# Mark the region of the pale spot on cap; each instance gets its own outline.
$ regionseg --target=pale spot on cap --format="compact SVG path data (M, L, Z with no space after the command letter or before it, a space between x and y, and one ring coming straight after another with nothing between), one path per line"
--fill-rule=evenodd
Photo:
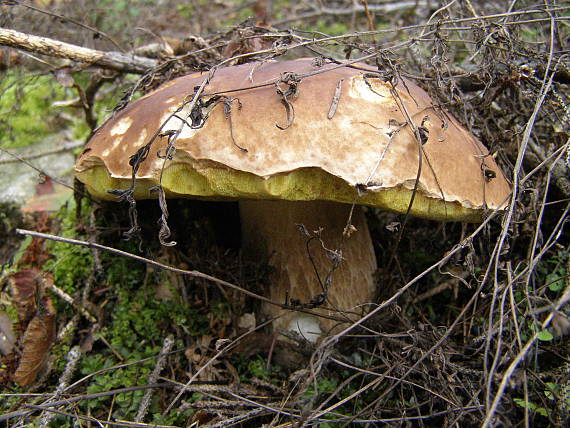
M122 135L126 133L126 132L130 127L133 122L133 119L129 117L124 117L126 118L123 118L114 125L110 130L110 135L114 136L117 135Z
M148 134L148 132L146 128L143 128L138 138L133 144L133 145L135 148L139 148L146 142Z
M393 104L394 102L388 85L378 79L372 79L366 80L362 77L358 76L358 77L353 78L349 92L350 96L359 99L374 103L378 103Z
M115 139L112 144L111 149L111 150L115 150L121 143L123 139L123 135L121 135L121 136Z

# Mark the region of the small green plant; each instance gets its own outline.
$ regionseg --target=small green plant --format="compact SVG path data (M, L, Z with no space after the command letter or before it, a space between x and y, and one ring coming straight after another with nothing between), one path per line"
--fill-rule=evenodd
M544 276L544 283L548 288L549 291L556 293L563 291L567 282L568 272L567 270L569 261L570 253L566 248L557 252L538 267L538 271L539 275Z
M541 330L537 337L539 341L549 342L553 340L554 336L546 329L542 330Z
M562 412L567 414L570 410L570 384L562 385L552 382L546 382L542 390L542 394L554 405ZM522 398L514 398L514 401L517 405L541 416L554 418L553 410L550 408L538 405L530 401L526 401Z
M317 387L315 388L311 387L307 389L306 393L304 395L305 398L310 398L315 397L316 394L329 394L335 391L338 384L337 378L330 378L320 378L317 383Z
M262 358L258 358L249 362L248 368L252 376L260 379L268 381L271 377L270 369L269 371L266 366L266 362Z
M267 363L265 359L258 355L253 356L249 358L246 358L240 355L237 355L232 362L240 375L240 379L244 382L248 382L253 378L264 380L270 382L275 382L279 380L279 378L277 370L273 368L267 368Z
M519 407L526 408L530 411L535 413L541 416L548 417L548 413L549 413L548 409L538 406L534 403L529 401L525 401L524 399L520 398L514 398L514 401Z
M86 384L88 394L144 385L156 364L156 357L160 352L167 330L174 325L190 335L199 335L208 328L207 310L191 308L181 299L163 300L156 297L157 282L161 281L161 275L148 275L145 265L124 257L118 257L112 253L100 252L100 257L103 273L95 279L95 288L106 290L104 296L94 294L87 297L92 304L101 308L99 314L100 328L93 331L94 336L93 349L84 355L79 364L79 374L86 375L101 372L90 378ZM89 248L58 242L46 242L47 249L53 257L42 267L47 271L51 271L56 285L71 295L78 296L95 269L92 253ZM112 416L121 419L132 419L138 411L145 390L139 390L117 395L91 399L80 404L83 410L102 418L105 410L113 408ZM79 225L88 223L88 218L77 219L75 201L60 209L57 216L60 221L58 235L65 237L86 239L77 232L83 230ZM155 423L166 424L173 423L184 424L190 412L179 413L174 411L163 417L160 413L159 399L156 395L151 403L148 419L154 418ZM65 366L65 356L71 347L66 343L57 343L51 351L58 361L54 371L61 373ZM133 253L138 253L138 242L119 241L112 243L114 247ZM56 298L59 317L76 310L68 303ZM89 213L89 202L84 200L83 213ZM109 369L114 366L132 363L126 367ZM177 349L183 348L182 343L176 343Z

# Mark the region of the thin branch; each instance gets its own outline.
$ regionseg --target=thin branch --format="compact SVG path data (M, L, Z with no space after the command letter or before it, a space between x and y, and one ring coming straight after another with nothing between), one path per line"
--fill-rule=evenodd
M33 410L23 410L6 413L0 416L0 423L16 417L28 416L35 410L41 410L43 411L55 407L85 400L112 396L114 395L152 388L160 388L169 386L169 383L159 383L153 384L122 388L114 390L91 394L82 395L74 397L65 398L60 400L45 403Z
M383 14L410 9L415 9L419 7L427 7L428 1L408 0L392 3L373 5L368 5L364 6L356 3L353 7L347 8L333 8L323 7L311 12L300 15L287 18L274 22L273 25L278 26L288 23L297 21L314 19L324 15L338 16L351 15L354 13L365 13L367 14L371 12Z
M23 163L36 171L41 175L49 178L56 183L68 188L74 191L74 187L71 185L66 183L55 176L48 174L41 169L29 162L24 158L10 151L0 147L0 151L13 157L19 162ZM87 194L85 194L90 200L97 204L100 202L95 201Z
M58 148L28 155L20 156L18 158L10 159L0 159L0 165L23 162L21 161L26 160L31 160L47 156L64 152L70 151L76 148L84 145L84 141L73 141L68 143L64 143L63 146ZM14 156L13 153L9 155Z
M185 270L167 265L130 253L114 248L95 243L68 238L22 229L16 229L15 233L19 235L24 235L61 242L69 244L82 246L94 249L98 249L136 260L154 267L176 273L202 279L213 282L228 288L236 290L248 296L285 309L301 312L340 322L345 322L345 319L325 314L316 313L307 309L292 307L289 305L277 302L231 283L201 272L194 270Z
M165 364L166 358L170 353L171 348L174 344L174 339L172 335L166 337L163 343L163 346L158 356L155 367L148 380L150 384L156 383ZM152 397L153 389L147 389L142 399L136 416L135 418L135 422L142 422L146 413L147 413L150 406L151 399Z
M548 328L554 316L561 308L570 296L570 287L567 287L565 291L558 301L541 326L541 329L536 331L523 348L522 348L506 370L502 377L502 379L490 408L487 412L486 417L481 428L485 428L490 426L498 406L503 396L503 394L515 370L518 366L525 358L528 352L538 339L538 337L544 329Z
M37 36L16 31L10 29L0 28L0 45L3 45L39 54L68 59L101 67L118 71L142 74L147 72L158 65L158 61L153 59L111 51L107 52L91 49L67 43L49 38Z

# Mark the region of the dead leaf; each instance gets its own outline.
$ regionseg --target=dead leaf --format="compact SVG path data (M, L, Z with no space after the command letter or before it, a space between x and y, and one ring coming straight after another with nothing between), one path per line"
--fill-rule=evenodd
M52 213L58 210L73 197L73 190L68 187L53 182L49 177L45 182L41 183L36 186L36 194L29 199L21 208L21 211L27 213L43 212Z
M213 422L215 418L219 417L214 413L210 411L201 409L201 410L196 411L193 415L191 421L191 426L199 426L204 425L208 423Z
M45 239L43 238L33 238L31 243L27 247L19 263L20 265L39 266L43 266L47 260L53 256L46 250L44 243ZM38 232L49 233L51 232L51 218L47 212L40 212L34 216L34 223L30 224L30 228Z
M36 301L38 293L38 283L37 279L40 271L33 269L23 269L9 276L8 281L10 285L14 305L17 309L18 319L22 325L26 325L27 321L35 315L37 309L36 305Z
M23 348L18 367L13 376L13 380L20 386L27 386L34 382L38 374L43 367L49 353L49 349L55 337L55 310L49 296L44 296L37 314L29 323L23 338Z
M215 348L218 352L227 346L231 343L231 340L229 339L217 339L215 343Z

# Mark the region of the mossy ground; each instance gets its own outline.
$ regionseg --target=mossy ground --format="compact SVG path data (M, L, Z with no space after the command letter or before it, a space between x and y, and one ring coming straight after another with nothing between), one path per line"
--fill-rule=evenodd
M46 137L65 129L70 130L73 138L83 140L88 137L90 131L84 118L84 114L78 104L71 106L54 107L53 103L73 100L79 96L76 88L63 87L52 74L26 73L22 74L17 70L8 70L0 73L0 146L9 149L29 146L40 141ZM112 91L107 93L96 102L95 113L101 121L111 112L121 95L119 91ZM76 72L71 74L76 84L85 88L88 81L88 74L81 72Z
M54 257L46 264L46 269L53 273L55 283L71 295L78 297L88 281L94 281L92 304L98 309L99 326L91 331L94 343L79 364L78 374L85 376L102 371L87 382L85 392L90 394L145 384L156 363L156 357L160 351L165 338L174 328L190 337L200 337L208 328L208 312L206 308L198 309L185 306L174 285L170 286L171 295L165 299L157 298L157 287L168 281L168 277L158 272L149 272L144 264L104 252L100 253L101 272L96 273L91 249L62 243L48 244L50 254ZM101 409L113 408L112 416L126 420L134 418L145 391L139 390L131 393L85 401L79 406L87 413L98 413ZM62 219L60 235L78 238L77 223L74 207L65 207L58 216ZM188 412L161 416L158 395L148 411L153 415L153 422L161 424L180 423L187 418ZM55 346L52 353L59 356L58 372L64 369L64 356L69 347L67 340L65 344ZM138 253L137 242L119 241L114 247L127 252ZM76 310L60 300L58 307L60 315L65 318L71 318ZM174 348L179 351L185 347L182 339L177 338ZM130 365L124 368L105 370L118 365ZM98 222L97 227L104 227L104 222ZM88 212L93 207L85 207L84 212Z
M0 89L0 133L1 137L0 144L6 148L22 147L35 143L51 133L55 132L57 126L55 117L46 117L45 112L49 110L53 102L64 97L65 93L64 89L56 83L50 75L20 76L12 72L7 72L1 80Z

